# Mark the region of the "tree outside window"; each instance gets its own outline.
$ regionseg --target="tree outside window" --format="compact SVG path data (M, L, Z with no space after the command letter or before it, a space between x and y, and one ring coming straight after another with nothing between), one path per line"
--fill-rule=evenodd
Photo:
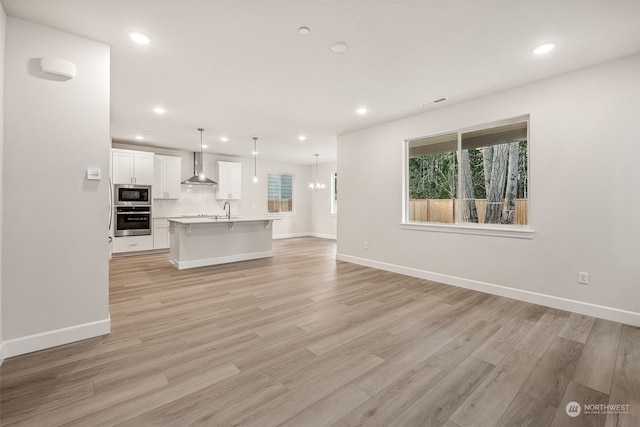
M431 136L408 141L408 187L409 203L407 219L411 222L465 223L520 225L528 225L528 120L520 120L496 126L489 126L478 129Z

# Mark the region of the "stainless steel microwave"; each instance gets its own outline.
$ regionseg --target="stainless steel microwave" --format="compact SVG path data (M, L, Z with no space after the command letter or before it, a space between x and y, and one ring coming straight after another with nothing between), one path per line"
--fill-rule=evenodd
M147 186L127 184L116 184L114 187L114 205L151 205L152 203L151 186Z

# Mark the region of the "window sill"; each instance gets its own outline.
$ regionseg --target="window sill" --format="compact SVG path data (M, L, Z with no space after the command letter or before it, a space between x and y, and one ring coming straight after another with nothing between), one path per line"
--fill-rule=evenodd
M401 229L422 231L477 235L498 237L502 237L524 239L533 239L534 235L534 231L526 226L511 226L489 225L472 225L450 224L425 223L411 222L404 222L399 225Z

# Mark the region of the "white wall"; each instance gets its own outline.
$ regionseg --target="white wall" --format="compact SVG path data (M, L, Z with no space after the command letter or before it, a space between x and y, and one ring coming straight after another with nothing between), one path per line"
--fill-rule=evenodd
M311 213L310 221L311 233L313 236L332 239L337 239L337 216L331 213L331 184L332 176L337 170L337 162L328 162L318 164L318 181L326 186L324 190L310 191ZM315 182L315 163L309 169L310 182Z
M107 45L8 16L6 30L4 116L5 120L4 147L4 217L2 264L2 308L6 357L109 332L108 293L108 190L110 49ZM75 79L65 80L42 73L37 60L45 55L74 62L78 71ZM101 168L103 176L101 181L86 181L87 167Z
M0 6L0 366L4 359L3 327L2 300L2 261L3 221L3 158L4 136L4 110L3 106L4 92L4 59L6 24L6 15L1 3Z
M640 156L640 55L615 61L345 135L338 138L338 171L340 179L340 213L338 217L338 258L557 307L640 325L640 228L638 224L640 206L638 169L637 162ZM530 113L530 223L536 234L532 240L407 230L400 227L402 213L402 155L404 139L491 122ZM587 286L577 284L578 271L589 272L591 283ZM363 247L364 241L369 241L369 250Z

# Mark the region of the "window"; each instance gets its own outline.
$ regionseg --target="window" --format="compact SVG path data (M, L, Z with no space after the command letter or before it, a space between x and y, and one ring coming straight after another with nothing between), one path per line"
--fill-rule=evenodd
M528 225L528 118L521 118L496 125L489 125L471 130L435 135L407 141L407 184L408 205L406 211L406 221L416 223L491 224L516 225Z
M268 213L272 213L293 212L293 175L289 174L282 174L270 173L268 176Z
M337 196L337 172L336 172L331 175L331 209L330 213L333 214L337 214L337 201L338 203Z

